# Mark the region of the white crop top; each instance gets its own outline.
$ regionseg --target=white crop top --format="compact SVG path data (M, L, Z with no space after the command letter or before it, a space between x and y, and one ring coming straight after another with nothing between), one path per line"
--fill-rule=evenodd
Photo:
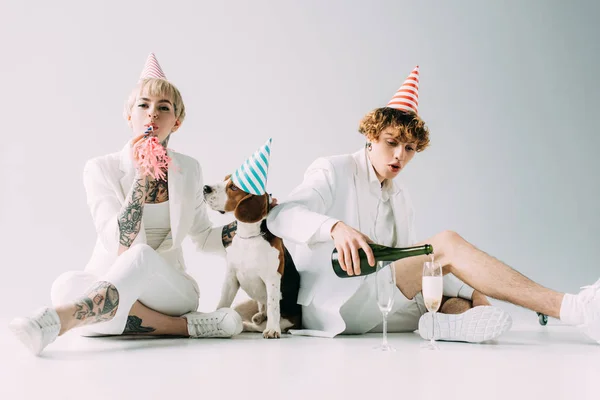
M148 203L144 204L143 217L143 221L148 245L156 250L168 235L171 229L170 224L170 219L169 200L161 203Z

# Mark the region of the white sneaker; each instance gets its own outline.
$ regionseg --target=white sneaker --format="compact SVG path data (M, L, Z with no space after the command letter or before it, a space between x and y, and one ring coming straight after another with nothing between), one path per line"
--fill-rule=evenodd
M231 337L237 335L242 332L243 325L241 316L234 310L227 308L223 308L211 313L191 312L182 316L187 319L189 336L195 338L222 337Z
M52 308L45 307L37 311L33 316L23 318L21 317L13 319L9 324L9 328L34 355L39 355L43 349L57 338L60 330L60 320L56 311Z
M508 313L496 307L490 306L477 306L466 311L460 314L448 314L436 313L435 320L435 340L448 341L456 341L476 343L494 339L509 330L512 325L512 319ZM433 322L432 313L428 312L421 317L419 321L419 332L421 337L426 340L430 340L433 335Z
M588 336L600 344L600 279L592 285L582 287L583 290L578 294L576 296L577 301L582 307L584 322L577 327Z

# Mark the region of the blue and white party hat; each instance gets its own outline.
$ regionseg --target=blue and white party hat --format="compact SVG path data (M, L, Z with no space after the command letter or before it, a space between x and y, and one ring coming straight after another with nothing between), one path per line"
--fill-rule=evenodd
M265 191L267 180L270 156L270 149L272 140L270 137L265 144L260 148L250 157L231 175L231 179L235 185L245 192L256 195L261 195L265 193Z

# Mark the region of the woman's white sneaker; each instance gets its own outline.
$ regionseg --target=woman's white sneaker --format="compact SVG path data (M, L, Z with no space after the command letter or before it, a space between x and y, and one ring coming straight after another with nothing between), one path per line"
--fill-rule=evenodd
M501 309L491 306L479 306L470 309L463 313L459 314L446 314L436 313L435 320L435 340L448 341L455 341L477 343L494 339L498 337L510 329L512 325L512 319L509 314ZM428 312L422 316L419 321L419 331L420 335L423 339L430 340L433 335L433 322L432 313Z
M52 308L45 307L39 310L31 317L21 317L13 319L9 324L9 328L34 355L39 355L46 346L55 341L60 331L60 320L56 311Z
M243 326L241 316L234 310L227 308L223 308L211 313L191 312L182 316L187 319L189 337L198 338L223 337L231 337L237 335L242 332Z

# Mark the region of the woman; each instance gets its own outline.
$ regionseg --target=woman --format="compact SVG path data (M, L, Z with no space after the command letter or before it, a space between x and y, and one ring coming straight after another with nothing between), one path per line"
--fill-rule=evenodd
M93 253L84 271L74 271L63 274L54 283L51 291L52 307L44 307L28 318L15 318L9 327L34 354L38 354L57 337L74 328L81 328L83 335L115 335L136 333L197 337L230 337L242 332L241 317L233 310L223 309L207 314L196 312L199 301L198 284L186 272L181 245L184 238L188 235L199 250L221 254L231 241L229 234L231 226L212 228L203 199L202 171L198 162L191 157L168 150L167 155L172 160L162 176L155 176L145 169L140 152L148 139L155 137L166 150L171 134L179 129L185 117L185 107L179 90L167 80L153 53L149 55L137 86L132 92L126 104L125 115L134 136L120 152L91 159L85 165L84 178L87 200L98 235Z
M303 307L303 326L307 330L296 333L332 337L342 333L364 333L380 329L381 314L376 303L375 274L341 280L332 270L330 256L334 247L338 250L341 267L351 276L361 274L357 250L363 248L374 265L368 241L390 246L403 247L417 244L414 226L414 211L407 191L395 179L417 153L424 150L429 144L429 132L418 113L418 95L419 71L417 66L386 107L376 109L365 116L361 122L359 131L366 137L367 145L357 153L318 159L308 168L303 181L291 194L289 199L272 210L267 221L270 231L295 245L291 253L301 277L301 283L298 301ZM450 299L442 306L435 330L437 339L479 342L497 337L510 328L512 318L505 312L490 305L483 294L561 319L567 323L581 326L588 335L596 341L600 341L600 280L577 295L562 294L540 286L494 258L477 249L454 232L446 231L422 242L433 244L437 262L441 263L445 273L444 296L464 299ZM430 256L420 256L398 260L395 267L397 287L394 308L390 314L389 331L413 331L418 328L422 337L427 340L434 334L431 313L426 313L421 292L422 265Z

